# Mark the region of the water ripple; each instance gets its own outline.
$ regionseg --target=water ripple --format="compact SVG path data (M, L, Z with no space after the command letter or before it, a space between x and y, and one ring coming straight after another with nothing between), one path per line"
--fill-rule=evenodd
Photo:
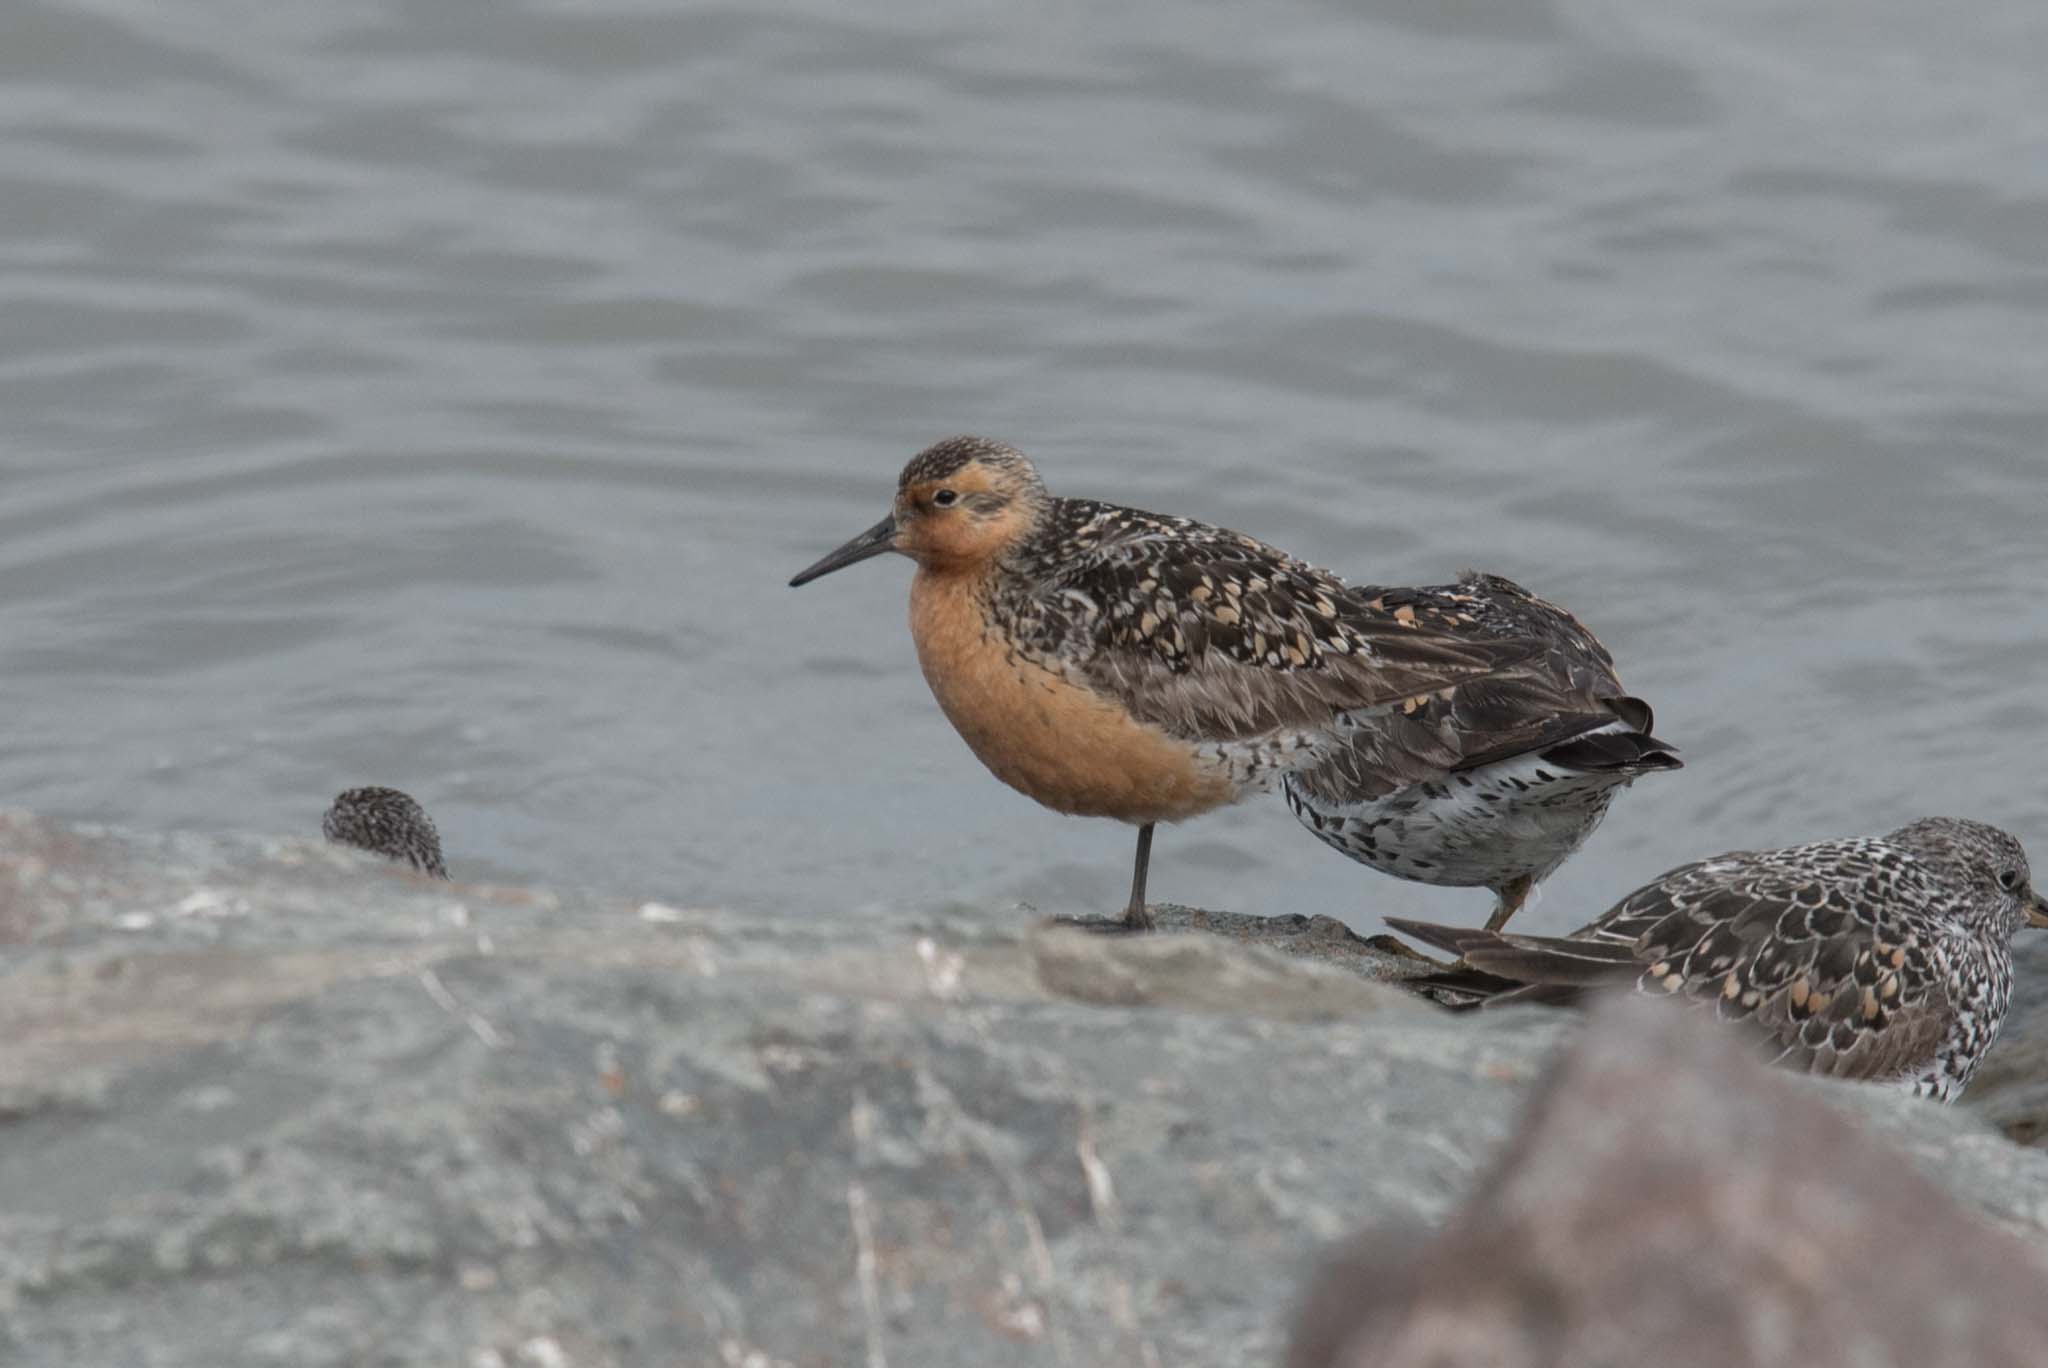
M986 429L1025 445L1057 488L1195 514L1272 538L1363 581L1439 581L1469 563L1520 576L1590 620L1688 757L1685 774L1640 785L1531 919L1556 926L1684 856L1952 810L2025 823L2048 815L2026 753L2047 720L2034 681L2048 661L2039 510L2047 506L2048 167L2040 8L2005 0L1953 17L1899 0L1632 6L1425 0L1189 12L1168 28L1142 7L1060 24L1031 9L651 8L633 1L176 7L21 0L0 31L0 641L5 641L7 801L117 821L310 829L343 782L399 782L430 802L465 869L721 902L1025 897L1051 909L1121 897L1124 837L1039 811L986 778L929 702L903 630L904 565L886 560L792 594L788 573L881 514L904 456L945 432ZM1252 910L1474 916L1473 898L1379 880L1322 853L1276 804L1253 805L1161 837L1157 892Z

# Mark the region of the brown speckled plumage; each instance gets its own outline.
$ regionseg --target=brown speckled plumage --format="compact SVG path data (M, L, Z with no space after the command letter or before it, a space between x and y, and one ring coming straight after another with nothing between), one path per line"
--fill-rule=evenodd
M1142 827L1128 924L1146 925L1142 899L1150 826L1159 820L1178 820L1269 787L1283 770L1320 759L1341 726L1403 709L1413 712L1475 680L1513 674L1542 653L1543 644L1469 630L1360 591L1256 539L1202 523L1094 501L1053 497L1022 453L984 438L961 437L931 446L904 467L892 515L796 577L798 584L875 554L895 550L918 560L910 617L921 665L945 712L977 755L1006 783L1060 811L1117 817Z
M1446 686L1521 666L1536 653L1531 642L1479 637L1443 622L1414 617L1256 539L1193 521L1082 499L1056 499L1032 535L1020 541L990 579L987 610L1022 654L1072 663L1094 688L1120 700L1136 717L1194 741L1239 741L1393 711L1420 709L1455 696Z
M1653 736L1650 705L1625 693L1608 651L1573 615L1499 576L1469 573L1453 584L1415 588L1368 588L1358 591L1393 613L1407 613L1445 635L1538 643L1539 649L1523 669L1427 698L1416 707L1347 722L1337 728L1337 743L1285 777L1285 796L1298 819L1325 843L1385 873L1434 885L1492 887L1501 899L1487 929L1503 926L1531 889L1580 847L1603 818L1614 795L1644 772L1681 767L1673 747Z
M421 805L402 791L378 785L349 789L338 796L323 817L322 830L328 840L366 850L440 878L448 878L436 827Z
M1422 982L1487 1005L1522 1000L1569 1002L1590 988L1631 986L1643 994L1677 998L1716 1018L1761 1032L1773 1057L1795 1070L1885 1082L1947 1102L1959 1094L1996 1037L2011 998L2013 937L2024 925L2048 925L2048 906L2031 890L2026 855L2015 837L1984 823L1928 817L1882 836L1828 841L1768 851L1738 851L1671 870L1566 938L1474 931L1389 918L1395 929L1462 956L1466 967Z
M944 479L959 473L971 464L977 464L1013 477L1023 486L1026 493L1041 498L1049 498L1034 466L1021 452L1005 443L989 438L963 434L934 443L913 457L900 472L898 484L899 490Z

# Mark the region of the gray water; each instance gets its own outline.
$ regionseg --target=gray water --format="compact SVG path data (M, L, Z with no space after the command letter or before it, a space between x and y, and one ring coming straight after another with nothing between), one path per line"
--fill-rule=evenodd
M1359 580L1436 582L1469 563L1512 575L1578 611L1606 640L1690 768L1641 782L1528 920L1562 926L1682 858L1960 812L2014 825L2048 863L2048 607L2048 6L2021 0L1942 8L1903 0L1543 0L1106 7L754 4L13 0L0 13L0 804L142 825L314 832L327 798L351 782L407 787L438 816L456 872L746 906L1026 900L1050 912L1121 904L1130 832L1044 812L983 774L926 694L904 626L908 564L889 558L792 592L787 575L882 514L902 460L940 435L981 430L1031 451L1054 489L1202 517L1259 535ZM1271 799L1161 833L1153 895L1249 911L1478 918L1488 895L1395 883L1323 850Z

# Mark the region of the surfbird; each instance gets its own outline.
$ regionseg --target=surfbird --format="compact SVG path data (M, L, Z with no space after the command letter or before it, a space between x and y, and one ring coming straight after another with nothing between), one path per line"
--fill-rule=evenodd
M1632 986L1637 993L1676 998L1713 1017L1760 1033L1768 1057L1798 1071L1883 1082L1946 1103L1958 1097L1998 1034L2012 995L2012 940L2021 927L2048 927L2048 904L2031 888L2027 856L2014 836L1981 822L1932 816L1877 837L1831 840L1774 850L1734 852L1676 868L1627 896L1595 921L1563 938L1475 931L1389 917L1393 929L1462 956L1462 966L1412 982L1484 1007L1516 1001L1567 1002L1601 986Z

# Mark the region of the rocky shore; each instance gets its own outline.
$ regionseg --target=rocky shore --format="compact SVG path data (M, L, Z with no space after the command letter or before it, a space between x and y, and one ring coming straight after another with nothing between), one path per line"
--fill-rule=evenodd
M310 841L89 831L14 813L0 818L0 1359L10 1365L731 1365L1255 1365L1281 1362L1301 1292L1327 1246L1365 1227L1436 1230L1501 1152L1577 1019L1533 1009L1453 1017L1390 985L1413 964L1327 919L1258 920L1162 908L1167 936L1117 939L1043 925L1014 908L918 916L883 907L757 913L442 883ZM1964 1107L1946 1110L1873 1089L1785 1080L1846 1113L1986 1222L2048 1251L2048 1156L2022 1146L2048 1114L2048 947L2022 943L2022 1004Z

